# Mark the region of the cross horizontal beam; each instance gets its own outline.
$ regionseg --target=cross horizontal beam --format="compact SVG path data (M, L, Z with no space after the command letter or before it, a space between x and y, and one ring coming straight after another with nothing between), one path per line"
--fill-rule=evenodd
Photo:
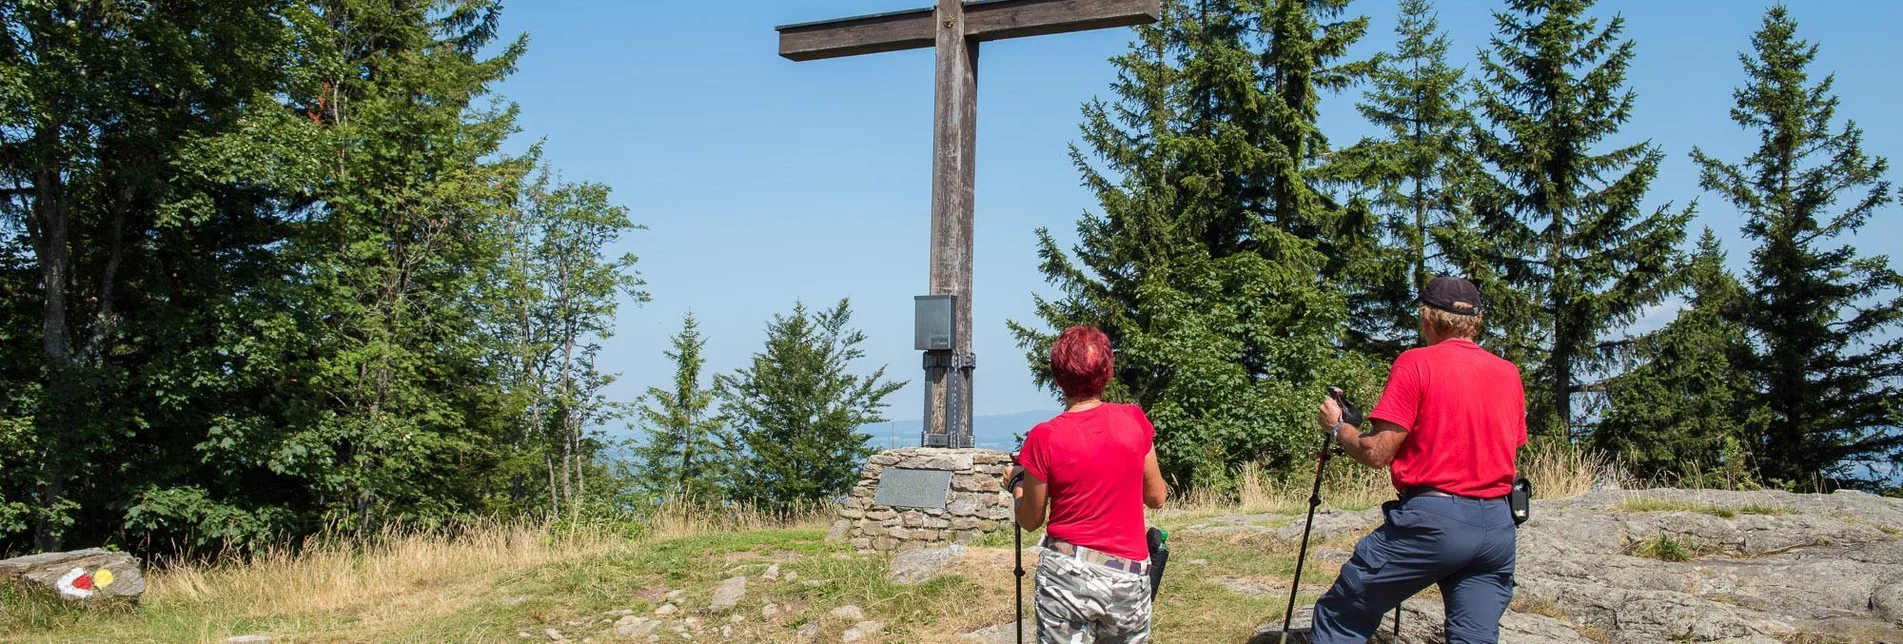
M987 0L963 6L966 38L985 41L1146 24L1160 18L1159 0ZM778 27L781 56L796 62L910 49L934 47L936 39L933 8L925 8Z

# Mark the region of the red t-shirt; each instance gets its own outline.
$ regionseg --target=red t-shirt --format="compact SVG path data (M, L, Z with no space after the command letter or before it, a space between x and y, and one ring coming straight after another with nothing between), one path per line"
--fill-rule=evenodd
M1143 488L1146 456L1152 448L1155 429L1137 405L1106 403L1084 411L1064 413L1034 427L1026 437L1017 462L1030 474L1047 484L1051 507L1046 533L1052 538L1122 558L1140 561L1148 558L1143 499Z
M1527 441L1524 389L1518 368L1466 339L1450 339L1431 346L1406 351L1395 361L1381 398L1368 417L1391 422L1409 431L1391 465L1391 479L1398 491L1410 486L1426 486L1459 496L1494 498L1508 495L1514 478L1516 449Z

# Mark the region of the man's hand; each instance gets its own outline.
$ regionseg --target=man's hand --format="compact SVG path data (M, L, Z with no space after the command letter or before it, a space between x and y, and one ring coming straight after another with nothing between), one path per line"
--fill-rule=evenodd
M1331 397L1325 397L1322 403L1319 407L1318 422L1323 431L1330 431L1342 420L1343 412L1337 402Z

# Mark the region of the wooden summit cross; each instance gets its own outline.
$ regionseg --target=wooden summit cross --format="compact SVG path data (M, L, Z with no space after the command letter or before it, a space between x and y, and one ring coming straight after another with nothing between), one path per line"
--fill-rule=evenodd
M1160 18L1159 0L938 0L935 7L778 27L781 56L797 62L928 47L936 49L930 271L929 294L954 296L955 330L952 349L925 351L925 425L921 441L925 447L972 447L972 375L976 361L971 349L971 287L973 243L976 113L976 77L979 43L984 41L1145 24Z

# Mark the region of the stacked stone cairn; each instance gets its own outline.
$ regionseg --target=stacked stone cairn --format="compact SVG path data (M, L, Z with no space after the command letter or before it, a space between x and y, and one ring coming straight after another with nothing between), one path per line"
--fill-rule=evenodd
M828 539L845 541L860 551L890 552L971 542L999 529L1010 529L1011 497L1004 489L1003 475L1011 462L1009 454L998 450L933 448L915 447L882 452L871 457L844 503L839 508ZM950 491L944 508L889 507L875 503L881 475L887 468L947 471L951 473Z

